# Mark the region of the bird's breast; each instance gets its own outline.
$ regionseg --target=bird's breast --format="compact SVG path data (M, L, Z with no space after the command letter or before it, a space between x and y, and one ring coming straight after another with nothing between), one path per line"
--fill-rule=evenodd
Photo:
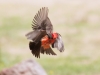
M50 48L50 44L54 43L55 41L55 39L49 39L47 35L45 36L41 39L41 46L45 49L46 49Z

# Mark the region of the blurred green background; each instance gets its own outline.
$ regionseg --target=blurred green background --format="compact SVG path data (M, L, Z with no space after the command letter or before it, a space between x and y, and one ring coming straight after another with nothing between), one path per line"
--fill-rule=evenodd
M10 67L19 62L23 60L30 59L34 59L39 62L44 69L45 69L48 74L49 75L100 75L100 0L0 0L0 70ZM45 6L49 8L49 17L54 27L54 31L60 33L64 42L65 47L65 51L62 53L61 53L56 49L53 50L57 53L57 56L42 55L42 53L40 59L35 58L31 53L28 47L29 40L26 39L25 34L33 29L31 27L33 17L41 7L45 7Z

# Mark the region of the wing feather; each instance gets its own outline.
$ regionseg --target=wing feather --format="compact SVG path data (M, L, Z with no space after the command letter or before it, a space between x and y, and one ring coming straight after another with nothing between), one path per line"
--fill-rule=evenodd
M46 30L47 34L51 33L53 31L53 27L49 18L48 17L48 8L46 7L42 7L38 12L37 14L36 12L36 16L35 14L34 18L32 22L32 26L33 30L39 30L37 29Z
M57 48L60 52L64 51L64 45L60 34L58 34L58 38L56 40L52 45L53 48Z
M53 54L51 55L56 55L56 54L51 48L51 47L48 49L44 49L42 46L41 48L41 53L44 54L45 53L50 55Z

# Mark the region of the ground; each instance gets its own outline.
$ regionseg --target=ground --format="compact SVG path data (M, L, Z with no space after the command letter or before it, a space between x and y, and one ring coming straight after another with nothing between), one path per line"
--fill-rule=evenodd
M40 1L30 0L2 0L4 1L0 1L0 10L1 8L0 15L0 53L1 57L0 64L0 70L12 66L20 61L31 58L37 60L43 67L49 75L67 75L65 74L72 75L100 75L100 1L98 0L92 1L94 0L70 0L44 0ZM54 27L54 32L57 32L61 34L64 42L65 47L65 51L62 53L60 53L57 49L53 49L57 54L57 56L41 55L41 58L39 59L35 58L31 53L28 47L29 40L26 39L25 34L33 29L31 27L32 20L39 9L45 6L47 6L49 9L49 16L52 23Z

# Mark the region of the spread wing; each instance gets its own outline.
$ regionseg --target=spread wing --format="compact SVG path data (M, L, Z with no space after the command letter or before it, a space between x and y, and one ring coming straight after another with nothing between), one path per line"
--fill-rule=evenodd
M48 17L48 8L47 7L43 7L43 9L42 7L34 17L33 21L32 22L32 27L34 31L32 31L26 34L27 39L29 39L36 43L40 41L42 37L43 37L47 34L49 34L53 32L53 27L49 18Z
M34 15L34 18L32 22L32 29L34 30L26 34L27 39L29 39L33 41L29 43L29 47L32 52L33 56L34 54L36 58L37 56L37 58L40 57L40 52L43 53L47 52L45 53L49 54L56 55L50 47L48 50L44 51L44 49L41 50L41 45L40 41L42 37L44 37L47 33L48 35L51 34L53 31L53 27L50 20L48 16L48 8L46 7L41 8L38 12L39 13L36 13L35 17Z
M35 16L32 22L33 23L32 26L33 30L46 30L47 34L51 33L52 31L53 33L53 27L49 18L48 17L48 8L46 7L42 7L44 8L41 8Z
M56 40L52 45L53 48L57 48L60 52L64 51L64 45L60 34L58 34L58 38Z

